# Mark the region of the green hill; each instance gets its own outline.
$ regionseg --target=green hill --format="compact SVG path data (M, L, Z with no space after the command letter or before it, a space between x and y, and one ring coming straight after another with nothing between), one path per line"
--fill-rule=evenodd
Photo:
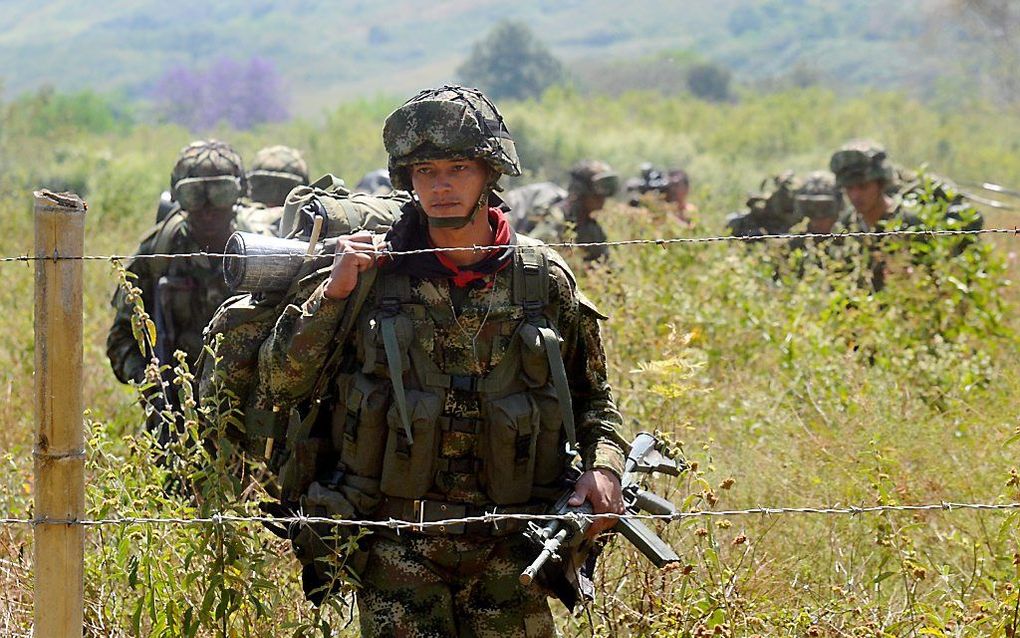
M0 74L8 96L49 83L62 90L91 89L143 98L169 65L201 65L216 58L263 56L273 60L289 81L294 97L291 106L296 113L315 113L337 101L382 92L403 95L423 85L451 79L471 45L503 17L525 21L569 66L598 69L599 65L682 49L732 68L739 82L752 83L803 72L834 84L929 87L945 64L945 53L924 51L917 41L928 30L931 10L939 2L916 0L770 0L766 2L745 0L633 0L624 4L607 0L526 0L510 5L492 0L443 0L429 4L427 11L407 0L382 3L363 0L296 0L284 3L267 0L178 1L170 5L152 0L6 0L0 19Z

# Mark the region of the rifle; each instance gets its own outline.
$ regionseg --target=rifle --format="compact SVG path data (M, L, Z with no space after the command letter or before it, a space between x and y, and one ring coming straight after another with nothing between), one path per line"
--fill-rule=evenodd
M584 537L591 524L592 506L587 502L575 508L567 504L573 490L571 486L556 502L551 513L558 516L567 515L568 519L551 521L543 526L530 522L524 533L525 537L540 548L539 556L521 573L520 582L527 587L537 580L542 580L571 611L580 598L593 599L594 590L590 577L594 564L593 556L589 556L592 548ZM677 476L687 469L687 464L681 459L673 459L660 440L649 432L639 432L629 447L624 473L621 479L626 514L636 514L641 511L658 515L672 515L677 509L671 502L640 487L641 476L657 472ZM638 519L621 518L614 528L658 568L681 560L675 551ZM549 562L563 564L563 569L553 569ZM580 474L574 467L573 483Z
M196 288L196 283L190 278L186 277L162 275L156 284L153 314L157 337L154 349L154 353L161 366L170 366L162 375L162 387L149 395L148 400L154 408L147 420L147 430L156 432L159 443L165 446L177 432L171 432L171 427L163 421L162 410L169 408L176 413L179 408L179 398L176 392L163 392L163 388L172 388L173 375L172 370L174 363L173 352L177 339L176 328L169 310L175 292L183 291L191 294Z

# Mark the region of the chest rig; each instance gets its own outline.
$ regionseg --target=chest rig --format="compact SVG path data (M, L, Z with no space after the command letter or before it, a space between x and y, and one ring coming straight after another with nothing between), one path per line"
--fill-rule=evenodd
M530 243L518 246L508 272L496 273L483 314L477 305L458 316L442 282L413 280L406 274L379 273L373 297L358 321L356 369L337 375L337 401L332 430L333 445L347 474L378 480L383 496L406 499L441 498L452 501L508 505L528 502L534 487L554 483L562 474L576 446L574 417L551 293L550 251ZM467 330L461 321L473 320Z

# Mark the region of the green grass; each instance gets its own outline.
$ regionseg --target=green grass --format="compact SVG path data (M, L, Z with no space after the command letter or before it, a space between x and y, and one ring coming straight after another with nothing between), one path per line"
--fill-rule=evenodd
M613 387L630 429L660 429L680 444L697 468L678 480L657 479L655 487L686 509L1017 501L1015 396L1020 388L1018 349L1015 238L982 238L985 249L973 262L939 253L920 269L901 259L886 291L872 296L810 267L795 279L777 246L728 243L618 248L611 271L579 272L581 286L611 318L604 327ZM1015 514L954 511L850 516L792 515L693 519L662 530L684 560L678 568L657 572L617 539L604 556L593 617L596 635L729 636L1007 636L1015 618L1018 540ZM1016 121L979 107L944 116L897 95L877 94L850 101L811 91L754 98L726 106L640 95L594 100L562 92L505 109L533 177L561 178L566 166L583 156L603 156L628 175L645 159L688 166L700 210L698 235L719 233L723 218L766 173L789 166L803 171L823 165L832 149L852 136L884 139L895 159L963 179L1020 184ZM301 599L296 561L258 525L231 527L220 536L212 528L134 525L87 530L86 635L252 635L310 633L322 619ZM66 129L48 139L0 134L0 165L7 166L0 203L7 225L0 242L2 255L31 253L32 225L27 187L46 176L77 179L89 189L87 253L129 253L148 222L177 150L189 137L179 129L137 127L99 135ZM198 503L163 495L166 472L154 467L132 391L115 383L103 354L114 275L108 263L85 262L86 403L89 408L88 515L200 515L221 507L255 513L254 503L233 501L237 484L205 482ZM2 269L0 340L0 512L30 517L32 472L32 268L12 262ZM346 105L320 125L297 122L241 135L221 130L249 156L260 145L285 141L306 150L315 173L330 169L351 181L385 161L377 138L388 101ZM0 633L26 633L31 624L31 534L24 528L1 527L0 540ZM669 236L684 233L665 222L661 204L643 210L612 203L602 215L611 238ZM588 618L570 618L557 612L566 635L589 635ZM190 462L216 477L226 472L224 460L196 455ZM1004 212L989 214L987 226L1012 227L1016 219ZM340 604L323 617L341 627L346 607Z

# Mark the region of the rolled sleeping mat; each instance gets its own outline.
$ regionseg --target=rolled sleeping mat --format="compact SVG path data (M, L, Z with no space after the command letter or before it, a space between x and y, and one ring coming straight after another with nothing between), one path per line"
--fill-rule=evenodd
M326 248L321 242L316 244L315 249L310 256L308 241L275 237L255 233L234 232L228 240L224 251L228 256L224 258L224 278L227 285L236 292L265 292L287 290L309 260L327 265L332 260L332 256L323 254Z

